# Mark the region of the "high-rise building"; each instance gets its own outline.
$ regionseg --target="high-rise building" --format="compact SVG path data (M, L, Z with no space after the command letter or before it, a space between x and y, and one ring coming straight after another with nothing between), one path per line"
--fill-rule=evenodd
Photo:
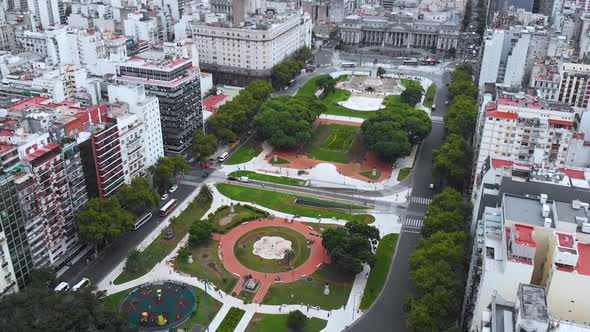
M498 83L504 86L516 88L521 88L525 75L525 70L531 36L527 31L515 28L508 30L495 30L490 34L485 36L482 63L479 78L479 87L482 88L487 83Z
M587 108L590 97L590 65L574 63L562 63L559 68L561 79L560 87L559 88L558 101L568 104L575 107Z
M129 183L135 178L144 174L145 167L144 162L144 137L145 127L141 118L137 115L129 112L127 103L111 103L111 110L110 114L117 120L117 125L119 132L119 139L121 150L122 162L125 180L125 183Z
M98 188L98 196L102 198L107 198L112 197L117 189L125 183L125 178L119 133L116 119L112 118L104 118L98 123L92 125L90 135L94 165L96 170L96 181Z
M143 57L135 56L117 67L117 83L123 83L142 84L149 95L156 96L159 100L160 116L164 148L165 153L171 155L186 154L192 142L194 131L202 126L202 108L200 88L200 76L198 68L194 65L192 59L187 57L176 57L164 58L163 54L155 54L150 58L145 57L151 52L145 52Z

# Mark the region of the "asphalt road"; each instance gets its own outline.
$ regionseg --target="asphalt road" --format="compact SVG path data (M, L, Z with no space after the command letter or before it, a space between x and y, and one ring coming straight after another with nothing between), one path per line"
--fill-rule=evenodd
M75 284L85 277L90 279L92 284L97 284L105 277L122 261L127 257L129 251L139 245L158 225L163 218L159 216L159 207L152 211L153 217L140 228L136 231L130 231L126 233L109 245L109 247L99 252L96 259L91 258L95 251L91 251L68 269L64 274L60 276L59 281L67 281L71 286ZM164 202L160 202L160 207L173 198L178 199L179 203L186 199L195 189L198 184L188 185L178 183L178 189ZM197 170L190 173L200 175L203 171Z
M406 314L403 309L404 300L407 296L412 295L413 289L408 275L409 259L420 238L419 229L414 229L403 226L388 277L381 294L369 310L346 330L352 332L383 331L392 331L399 332L408 331L406 324ZM441 145L444 135L444 124L440 122L433 122L432 131L428 138L423 142L410 179L406 183L412 187L412 196L432 198L436 192L429 189L429 183L436 183L431 173L432 155L432 150L437 148ZM436 105L441 105L432 115L442 117L448 108L445 104L447 97L447 89L445 85L450 79L450 75L445 72L436 99ZM403 209L400 217L423 218L428 206L422 204L410 203L403 216Z

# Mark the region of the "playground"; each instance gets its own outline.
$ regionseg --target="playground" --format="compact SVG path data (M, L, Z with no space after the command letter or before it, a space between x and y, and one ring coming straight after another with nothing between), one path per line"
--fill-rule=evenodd
M168 282L156 284L147 284L140 286L132 291L125 297L120 306L120 315L127 320L129 326L145 331L155 331L168 330L177 327L190 318L191 314L196 310L197 299L195 294L191 288L182 284Z

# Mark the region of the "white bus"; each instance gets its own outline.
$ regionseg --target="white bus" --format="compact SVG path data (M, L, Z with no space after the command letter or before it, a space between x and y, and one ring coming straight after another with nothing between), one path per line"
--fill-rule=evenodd
M219 162L223 162L228 158L229 154L228 152L225 152L219 156L218 160Z
M170 201L163 206L160 210L160 216L163 217L164 217L170 213L176 206L178 201L176 200L178 199L171 199Z
M62 282L55 287L55 291L66 291L70 289L70 288L69 284L65 282Z
M341 67L344 68L354 68L356 65L356 63L352 62L342 62Z
M72 290L75 291L79 290L81 288L86 287L90 285L90 280L87 278L83 278L81 281L72 287Z
M152 213L147 213L145 214L137 220L137 222L131 226L131 229L134 231L138 229L144 224L152 217Z

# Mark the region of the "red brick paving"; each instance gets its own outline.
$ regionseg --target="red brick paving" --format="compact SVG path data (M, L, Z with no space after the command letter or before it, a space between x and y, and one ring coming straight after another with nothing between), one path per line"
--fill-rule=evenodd
M261 221L252 221L246 224L241 225L224 234L214 234L214 239L219 241L220 246L219 251L223 265L230 273L237 274L241 276L252 275L254 279L260 282L259 288L253 299L253 303L260 303L268 290L278 277L281 283L287 283L299 280L302 275L310 275L317 270L321 264L330 262L328 257L321 243L321 239L310 234L316 231L301 223L297 222L290 222L286 219L276 217L272 220L266 218ZM288 228L298 232L308 239L313 240L309 258L303 264L291 271L276 273L267 273L255 271L245 267L240 263L234 253L234 245L243 234L255 229L270 226L276 226ZM238 282L232 291L239 295L244 279L240 278Z
M321 163L329 163L334 165L339 173L349 177L368 182L381 182L391 177L392 169L392 164L381 161L377 157L372 151L369 151L365 157L363 163L355 163L345 164L341 163L324 161L310 158L305 155L298 155L296 151L285 151L276 149L264 157L270 162L274 155L278 157L289 161L289 164L275 164L276 167L299 169L310 169ZM313 124L314 128L321 124L341 124L353 126L360 126L360 123L328 119L319 119ZM374 165L381 174L378 180L372 180L358 173L372 171Z

